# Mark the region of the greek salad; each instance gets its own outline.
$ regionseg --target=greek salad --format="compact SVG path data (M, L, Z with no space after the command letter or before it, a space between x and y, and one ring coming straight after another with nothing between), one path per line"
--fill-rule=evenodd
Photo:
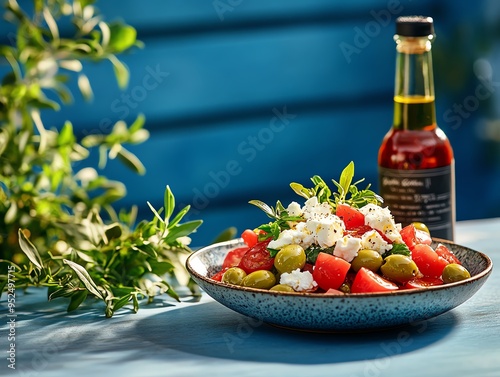
M211 279L229 284L285 292L300 292L337 294L387 292L405 289L418 289L468 279L470 274L453 252L445 245L440 243L433 247L430 233L424 223L413 223L403 227L394 220L389 208L383 206L383 199L370 189L370 185L360 191L358 185L363 179L353 183L355 163L351 162L342 172L339 181L331 180L337 189L334 193L320 176L312 176L313 187L307 188L295 182L290 185L294 192L303 198L303 204L293 201L284 207L279 200L274 208L256 199L249 202L261 209L273 220L254 229L246 229L240 234L246 246L233 249L227 254L219 271Z

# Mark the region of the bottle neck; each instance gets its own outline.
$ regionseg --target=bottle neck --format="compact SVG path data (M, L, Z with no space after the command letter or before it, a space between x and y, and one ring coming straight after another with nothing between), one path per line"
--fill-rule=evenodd
M431 47L433 36L417 37L404 37L395 35L395 40L397 44L396 69L394 101L394 119L393 128L400 130L423 130L436 128L436 123L434 89Z

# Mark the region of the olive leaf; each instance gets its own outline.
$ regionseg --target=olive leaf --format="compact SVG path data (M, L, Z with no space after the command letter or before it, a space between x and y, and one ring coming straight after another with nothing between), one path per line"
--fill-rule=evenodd
M76 310L85 300L87 298L88 292L87 290L77 290L75 293L70 296L70 302L67 308L67 311L70 312Z
M167 185L165 190L164 197L165 220L167 224L174 210L175 206L175 199L169 186Z
M181 237L187 236L196 231L197 228L202 224L202 220L193 220L174 227L169 229L168 235L164 238L165 243L170 243Z
M39 254L37 248L33 244L26 236L22 229L18 229L19 244L21 249L28 258L40 271L43 267L42 260Z
M234 239L237 233L237 228L235 227L229 227L220 233L212 242L214 243L218 243L231 240Z
M250 200L249 203L250 204L254 205L259 208L266 213L267 216L274 219L278 216L277 215L274 209L265 203L259 200Z
M137 219L137 206L116 210L116 202L127 194L123 182L107 179L100 170L118 161L140 175L147 171L139 156L129 151L128 146L146 142L150 135L145 126L145 117L140 113L129 127L124 120L104 125L98 130L83 130L82 135L77 135L70 120L55 121L45 126L42 113L59 109L73 101L72 89L76 87L87 100L93 100L92 86L86 72L87 62L111 64L121 90L128 85L130 72L117 55L140 46L135 28L121 21L109 23L99 11L94 0L76 1L23 1L9 0L4 7L4 19L16 28L9 46L0 46L0 57L5 63L0 88L0 219L1 226L0 251L4 262L16 266L16 284L23 287L48 287L48 301L57 298L69 300L68 311L77 310L90 294L105 302L105 315L110 318L117 309L131 302L133 311L137 311L143 299L151 300L156 291L147 293L138 284L146 273L158 274L164 282L158 284L161 293L166 293L176 299L177 295L167 278L185 270L182 258L189 249L182 238L197 230L202 221L181 222L191 207L187 206L175 213L175 198L168 185L164 194L164 207L157 210L148 202L153 219ZM99 154L98 166L94 168L88 160L94 150ZM4 292L8 275L1 270L0 275L0 290Z
M62 261L66 264L75 272L79 279L84 285L87 290L94 295L100 299L104 299L97 286L94 282L85 268L78 264L69 260L65 259Z

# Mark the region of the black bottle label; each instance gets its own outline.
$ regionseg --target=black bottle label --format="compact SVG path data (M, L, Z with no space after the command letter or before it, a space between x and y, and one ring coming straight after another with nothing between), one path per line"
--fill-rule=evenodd
M395 219L396 223L400 223L405 226L413 222L421 222L427 225L432 237L453 240L454 234L455 211L454 178L454 164L434 169L412 170L391 169L379 167L379 193L384 200L383 206L388 206Z

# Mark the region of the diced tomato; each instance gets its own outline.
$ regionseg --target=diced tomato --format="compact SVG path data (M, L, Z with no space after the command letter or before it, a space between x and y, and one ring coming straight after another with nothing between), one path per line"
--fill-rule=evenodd
M441 277L443 270L448 263L445 259L441 257L433 250L431 246L424 244L416 244L411 252L411 256L414 261L417 265L421 273L425 276L436 277L436 278Z
M320 288L326 291L331 288L338 289L344 281L350 268L350 263L341 258L322 252L321 251L318 255L313 272L313 278L318 284Z
M248 274L255 271L260 270L271 270L274 266L274 258L270 256L267 246L271 240L267 240L265 241L259 242L253 247L248 250L243 256L238 266L244 270Z
M461 262L451 250L443 244L439 243L435 250L438 255L446 260L450 263L454 263L462 265L461 264Z
M242 232L241 237L245 243L248 247L252 247L256 245L258 241L258 234L254 232L254 231L250 229L247 229Z
M222 269L226 269L232 267L238 266L243 256L250 248L248 247L239 247L241 248L236 248L228 252L223 262Z
M431 245L432 241L431 236L427 233L423 231L416 228L413 224L409 224L402 229L400 233L402 238L404 242L408 247L411 251L417 244L422 244Z
M342 295L345 293L341 291L336 289L330 288L332 289L328 289L325 293L325 294L336 295Z
M439 278L424 276L425 277L416 278L409 281L403 286L403 289L420 289L427 288L431 286L443 285L443 281Z
M365 218L363 214L357 209L350 206L346 204L337 204L336 215L343 220L347 230L349 230L365 225Z
M394 291L399 289L398 285L385 279L378 275L374 272L364 267L362 267L357 273L352 284L351 289L351 293L364 293L385 292Z

